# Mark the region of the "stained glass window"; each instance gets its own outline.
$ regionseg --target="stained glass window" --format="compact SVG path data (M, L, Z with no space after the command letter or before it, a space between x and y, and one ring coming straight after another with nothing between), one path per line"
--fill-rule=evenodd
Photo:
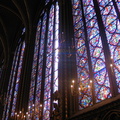
M12 108L11 116L13 116L15 114L15 110L16 106L17 98L19 86L20 78L22 67L23 59L25 47L25 42L23 42L21 51L19 61L17 72L16 80L15 85L14 93L13 97L14 95L13 99Z
M120 0L115 0L116 3L118 7L120 13Z
M29 103L29 113L31 116L32 112L32 107L34 106L33 102L35 87L35 81L36 75L37 61L38 61L37 58L38 54L40 56L41 55L42 58L44 56L41 54L39 54L38 48L39 50L39 43L40 45L39 41L40 37L41 25L41 19L38 23L36 37L35 45L34 56L33 65L32 70L31 81L30 92L29 96L30 96L29 100L30 98ZM40 79L38 84L38 85L42 84L41 83L41 78L39 76L39 74L37 79ZM39 88L39 89L37 87L38 91L37 89L38 92L40 88L42 86L39 86ZM44 17L44 21L46 24L46 20ZM40 102L37 98L37 102L39 103ZM40 92L39 93L36 95L40 95ZM43 37L44 35L46 33L43 33ZM41 44L43 42L42 40ZM42 61L39 62L42 63ZM44 32L44 27L43 30ZM41 68L40 71L41 73ZM36 107L36 104L35 105Z
M116 79L117 83L118 87L119 85L118 89L119 93L120 93L120 23L116 13L115 8L113 5L113 2L108 0L106 0L106 5L108 6L105 6L105 1L101 2L102 1L98 0L99 5L100 3L100 8L101 12L104 25L107 38L108 44L109 42L109 47L111 55L110 57L112 60L113 67L113 71L115 74Z
M43 109L43 112L42 119L47 120L51 119L50 118L51 110L51 96L54 92L58 90L58 56L59 38L59 9L58 2L55 3L57 4L52 5L51 3L51 7L47 11L43 12L37 26L36 38L35 42L34 57L32 70L31 81L30 91L29 98L29 102L28 111L29 115L28 118L32 120L32 116L35 119L39 119L40 117L41 112ZM43 98L42 95L42 86L44 90L43 91ZM41 103L43 107L40 107ZM34 111L34 117L33 114L32 114Z
M52 61L53 46L53 33L54 17L54 6L52 6L50 10L49 19L48 33L47 40L47 47L46 62L46 68L45 72L46 71L45 75L45 79L44 94L44 104L43 117L44 115L43 119L49 119L50 109L50 102L51 92L51 88L52 72L52 63L53 59Z
M82 92L81 96L79 96L80 107L81 109L86 107L87 106L92 105L92 101L91 92L90 93L91 89L90 88L88 89L90 77L89 79L89 73L88 75L89 71L88 60L87 53L87 49L85 45L85 39L84 28L83 24L82 15L80 3L79 1L73 1L74 6L72 7L74 8L73 11L73 19L75 24L74 25L75 42L76 52L77 67L78 78L78 82L81 86L85 86L86 88L86 90Z
M72 0L73 9L73 16L74 34L76 53L77 70L78 80L77 79L79 88L80 86L79 104L79 108L82 109L87 107L95 103L99 102L108 98L112 97L110 81L110 78L108 74L109 70L110 72L111 76L114 72L116 78L113 83L117 84L118 88L118 92L120 92L120 62L120 44L120 35L119 20L117 15L117 11L115 11L115 7L112 0L96 0L95 2L92 0ZM102 17L100 18L103 20L104 30L106 34L104 35L108 39L101 39L104 37L101 37L100 30L101 27L99 23L98 16L96 12L95 6L96 8L98 3L99 7L100 13ZM110 71L106 65L106 58L105 60L106 55L105 53L106 49L103 47L104 41L108 41L106 43L109 47L110 53L109 58L112 62L108 64L112 66L113 66L112 71ZM116 3L119 10L119 4L120 2L116 0Z
M10 76L8 87L8 90L6 99L6 103L4 108L3 119L7 120L9 117L9 115L12 116L14 116L16 107L16 104L18 92L19 86L20 78L22 67L24 53L25 47L25 42L22 42L21 39L21 37L19 41L21 41L20 43L16 49L14 55L12 66ZM11 115L10 114L11 104L12 106Z

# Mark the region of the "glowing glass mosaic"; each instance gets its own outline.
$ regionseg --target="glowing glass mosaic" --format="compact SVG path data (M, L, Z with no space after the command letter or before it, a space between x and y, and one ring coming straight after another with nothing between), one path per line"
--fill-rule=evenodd
M19 87L20 78L22 67L23 59L25 47L25 42L23 42L21 51L20 56L19 64L18 65L18 69L17 73L15 87L13 100L12 107L11 117L12 116L15 114L15 110L16 106L17 98Z
M44 91L43 102L42 107L43 105L43 112L42 119L47 120L51 119L50 118L51 97L51 90L52 88L54 93L57 89L58 91L58 56L59 38L59 9L57 1L56 4L51 6L50 13L46 12L44 13L43 11L43 17L41 18L40 19L37 26L36 38L35 45L34 56L32 72L31 79L31 84L29 98L29 105L28 107L29 119L35 118L33 119L39 119L40 112L41 96L41 92L42 82L44 82ZM45 63L45 69L43 69L43 65ZM34 115L33 117L32 115L33 111L35 114ZM45 79L43 79L43 76L45 76ZM47 18L48 14L50 16ZM51 83L53 83L52 87L51 84ZM47 25L47 21L48 19L48 23ZM46 64L45 62L42 61L46 61ZM56 8L56 12L55 10ZM33 110L34 108L34 111Z
M83 87L82 86L86 87L86 90L80 92L79 99L79 108L82 109L87 107L88 106L92 105L91 88L89 88L87 87L91 84L89 84L89 78L90 80L89 76L88 61L87 52L85 44L84 25L83 27L83 24L82 15L80 3L79 1L73 0L73 13L74 31L75 41L76 53L77 69L78 81L79 87Z
M119 13L120 11L120 0L115 0L116 3L118 7Z
M52 71L52 60L53 46L54 42L53 44L53 33L54 17L54 6L52 6L50 10L49 19L48 34L47 43L47 47L46 62L46 69L45 78L44 93L44 103L43 107L44 105L43 114L43 118L44 120L48 120L50 117L50 106L51 90L51 83L52 77L51 79Z
M13 88L14 85L16 73L17 70L18 58L20 54L20 49L21 45L20 45L16 48L15 52L12 65L10 76L9 82L7 95L6 102L7 103L9 104L5 104L3 116L4 119L5 115L5 111L6 113L6 119L8 119L8 118L10 107L12 96L13 90L14 86ZM7 112L6 110L7 107Z
M93 80L95 99L96 97L95 102L99 102L103 100L111 97L111 93L110 82L108 74L108 69L107 71L105 57L102 42L105 40L101 40L101 35L100 37L98 22L96 13L94 7L93 0L84 0L80 1L82 2L81 4L79 0L72 0L73 9L73 13L74 33L74 37L76 45L76 57L77 65L78 79L78 83L80 86L80 82L86 89L80 94L79 99L80 110L86 107L91 105L92 101L92 95L91 91L88 91L89 81L90 81L89 77L90 77L88 60L92 65ZM118 90L120 93L120 71L119 67L120 63L120 52L119 48L120 42L119 38L120 36L119 29L120 24L115 10L116 10L113 4L112 0L96 0L99 2L98 3L105 28L107 39L111 54L110 58L112 62L113 66L113 72L115 73L116 81L118 86ZM119 5L120 1L116 0L116 3L119 10ZM87 50L89 47L90 57L89 59ZM87 40L89 45L88 47L85 43L86 38ZM87 92L87 95L86 95L82 93ZM81 70L84 68L84 71ZM83 19L84 17L85 21ZM80 7L82 6L83 8ZM83 78L80 77L82 76Z
M14 116L16 107L16 103L18 95L18 92L20 79L22 66L24 53L25 47L25 42L21 42L16 49L14 55L12 66L9 80L8 89L6 100L4 108L3 117L2 119L6 119L5 120L9 119L9 115L11 116ZM10 114L10 108L11 110L11 115ZM12 110L11 107L11 103L12 105ZM21 41L21 40L22 39L18 40Z
M30 119L33 113L33 109L32 111L33 107L35 107L33 108L37 111L36 114L37 119L38 117L39 112L38 108L40 103L40 98L38 97L37 101L36 99L34 104L34 100L35 86L35 80L37 76L37 71L38 59L39 53L40 39L41 25L41 19L38 23L37 28L36 37L35 44L34 55L33 64L31 78L30 92L29 97L29 104L28 108L29 118ZM37 85L36 93L37 93L36 95L38 96L39 95L41 91L39 90L41 87L41 79L38 78L37 81L38 84ZM46 18L44 18L44 22L46 23ZM43 30L44 31L45 27L44 25ZM44 32L43 34L44 37ZM39 85L39 89L38 87ZM40 71L41 73L41 70Z
M113 2L109 0L106 0L106 4L107 3L105 6L105 1L98 0L99 5L100 3L100 8L103 21L105 28L105 30L109 46L111 54L110 59L112 60L113 68L112 67L114 74L115 72L115 75L118 87L118 91L120 94L120 22L118 18L116 13L115 8L113 5ZM116 1L119 7L120 1Z

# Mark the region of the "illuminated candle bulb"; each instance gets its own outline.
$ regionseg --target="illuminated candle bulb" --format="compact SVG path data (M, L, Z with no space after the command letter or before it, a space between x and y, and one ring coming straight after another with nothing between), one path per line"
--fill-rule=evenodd
M25 113L28 115L28 112Z
M15 115L17 115L17 112L15 112Z
M92 83L92 80L90 80L90 83Z
M90 88L90 85L88 85L88 88Z
M110 68L111 67L114 65L110 64Z
M113 59L112 55L111 58L112 59Z
M19 114L16 116L19 117Z
M72 81L73 85L75 82L73 79Z
M40 104L40 107L42 107L42 104Z
M30 109L30 105L28 108Z
M22 111L21 111L18 113L22 113Z
M34 103L32 106L34 107Z
M73 85L71 85L71 92L73 95Z
M25 114L24 117L25 119Z
M78 87L79 91L81 90L80 86L79 89Z

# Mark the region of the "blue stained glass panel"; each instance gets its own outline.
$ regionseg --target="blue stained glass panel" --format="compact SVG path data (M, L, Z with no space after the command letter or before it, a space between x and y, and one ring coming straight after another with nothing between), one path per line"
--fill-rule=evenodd
M23 42L21 52L20 59L18 67L17 75L15 88L14 92L14 96L12 106L12 110L11 115L12 117L15 113L15 110L16 106L17 98L19 87L20 78L22 67L23 59L25 47L25 42Z
M120 13L120 0L115 0L118 7Z
M59 56L59 10L58 1L56 4L56 8L55 17L56 15L55 20L55 36L54 49L54 74L53 87L53 91L55 91L53 92L58 91L58 70Z
M40 103L41 89L42 75L43 61L44 48L45 42L44 44L45 40L45 36L46 22L46 15L45 13L43 20L44 18L43 24L42 22L43 26L41 29L42 36L41 37L41 41L39 37L40 43L40 50L38 55L39 57L38 67L37 80L36 93L35 104L36 114L36 118L39 119L40 109L39 111L40 107Z
M91 88L89 87L90 85L89 80L90 82L89 74L88 59L87 55L87 51L85 43L85 39L84 30L82 19L82 15L81 8L80 3L81 5L80 1L72 0L73 8L73 14L74 30L75 43L76 53L77 70L78 82L78 86L81 90L82 89L84 85L84 90L82 90L80 91L79 100L79 109L82 109L87 107L91 105L92 105L92 99Z
M51 89L51 83L52 67L52 60L53 44L53 31L54 27L53 29L54 21L54 6L52 5L50 10L49 19L48 33L47 44L47 51L46 58L47 56L46 61L46 69L45 78L44 93L44 103L43 107L44 105L43 114L43 119L48 120L49 120L50 110L50 105Z
M119 19L118 20L117 15L112 1L110 2L109 0L105 0L109 2L108 3L106 7L104 4L104 1L101 3L101 0L98 0L98 3L102 5L101 6L100 8L102 16L103 21L105 28L105 30L107 38L108 41L111 54L110 60L111 58L113 66L112 70L115 74L117 85L119 86L118 90L120 94L120 81L119 77L120 79L119 73L120 75L120 51L119 53L120 49L119 47L120 43L120 26L119 28L120 24ZM115 1L118 3L119 3L119 1Z
M39 20L37 28L36 37L35 43L34 56L32 69L31 82L30 88L29 101L29 106L27 107L29 107L28 111L29 115L29 120L32 115L33 110L32 112L33 107L36 108L32 105L34 105L33 100L34 100L34 96L35 84L36 73L37 69L36 71L37 67L38 56L39 52L38 54L39 50L38 51L39 47L39 42L40 36L41 24L41 20ZM36 104L35 105L36 107Z
M95 90L96 102L100 102L101 100L106 99L110 97L109 94L110 96L110 85L106 84L105 83L109 83L109 78L105 77L108 76L108 72L106 70L105 62L104 53L101 41L101 38L99 33L99 29L97 21L96 14L94 10L94 5L92 1L90 3L86 0L87 1L83 1L84 11L86 22L87 31L89 44L91 58L93 73L94 71L94 86ZM99 84L98 81L102 81L104 80L104 86ZM103 80L103 76L101 76L101 72L104 71L105 73L104 79ZM88 14L91 14L91 18L85 16ZM89 7L93 7L88 9L87 10L87 6L85 5L89 5ZM94 14L90 12L91 8L93 10ZM108 91L107 92L107 94L106 92L104 96L104 90ZM97 76L99 76L99 80L98 78ZM99 89L99 90L97 89L98 87Z
M94 8L93 1L91 0L83 0L83 4L84 14L86 21L86 22L93 18L96 14L94 10Z
M8 87L7 97L6 102L4 109L3 118L6 117L6 119L8 119L10 107L10 105L12 97L13 90L14 86L13 88L14 85L16 72L17 71L18 57L19 57L21 44L16 48L15 52L12 65L10 77ZM5 117L5 113L6 111L6 115ZM7 107L7 112L6 110Z
M43 13L43 18L44 19L40 18L41 23L39 24L38 22L38 29L36 29L40 31L37 31L36 36L35 49L34 54L33 69L32 78L30 91L29 104L28 110L29 112L29 119L32 119L32 113L33 107L35 113L33 117L35 119L39 119L41 113L40 112L40 107L41 89L42 81L43 81L44 81L44 94L42 107L43 109L43 114L42 116L44 120L49 120L50 118L51 97L51 88L52 87L54 93L57 89L58 91L58 55L59 49L58 51L59 43L59 9L58 2L56 2L56 5L52 5L50 11L49 15L49 19L47 17L47 13L46 11L44 15ZM43 60L47 61L46 62L45 72L43 72ZM46 22L47 18L49 20L48 25L49 26L46 26ZM45 75L45 79L43 80L42 79L43 77L43 75ZM52 80L53 81L53 85L51 87ZM46 31L47 27L48 27L48 31ZM47 34L47 40L46 37L46 32ZM35 105L34 102L33 102L35 99ZM44 55L45 53L46 57ZM37 91L34 91L35 90Z

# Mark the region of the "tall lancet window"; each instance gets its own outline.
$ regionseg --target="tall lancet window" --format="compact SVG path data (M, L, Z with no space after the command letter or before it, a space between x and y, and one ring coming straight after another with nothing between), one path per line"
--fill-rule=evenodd
M23 60L25 47L25 42L26 41L22 40L22 36L19 40L18 45L15 51L13 61L10 75L8 89L5 105L4 110L3 116L3 120L8 120L9 118L14 116L15 114L16 108L17 96L18 98L19 85L21 73ZM24 34L25 30L24 28L22 34Z
M31 79L30 92L29 97L28 116L29 119L39 119L42 115L42 119L47 120L51 119L50 118L51 113L53 109L52 105L53 101L52 101L51 97L54 92L58 90L58 61L59 63L58 57L59 37L59 9L58 2L54 2L54 4L51 4L51 6L43 12L39 20L37 27L36 37L35 44L34 55L32 71Z
M79 90L79 109L83 109L94 104L109 98L116 95L120 92L120 17L119 19L120 2L117 0L105 0L72 0L72 5L73 15L74 35L76 52L77 74Z

